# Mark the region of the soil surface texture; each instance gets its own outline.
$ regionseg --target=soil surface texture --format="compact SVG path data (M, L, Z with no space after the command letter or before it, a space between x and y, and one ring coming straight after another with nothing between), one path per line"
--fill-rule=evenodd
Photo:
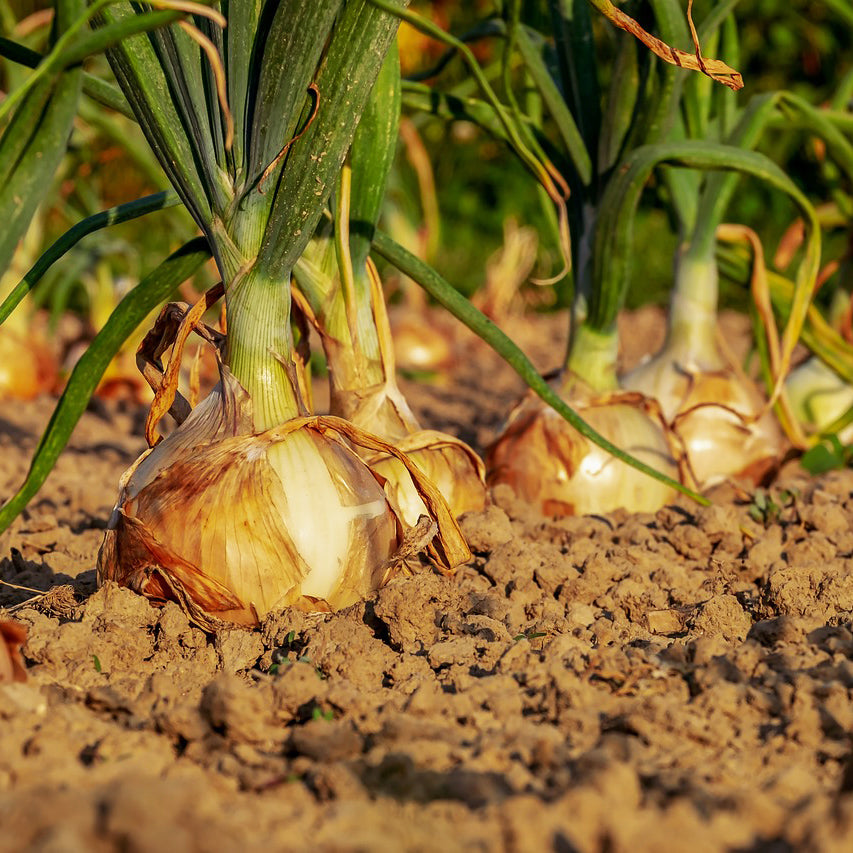
M561 851L853 851L853 471L811 478L790 462L769 491L774 506L759 513L751 495L731 483L717 488L707 509L682 499L655 513L542 519L500 487L490 508L462 519L475 559L449 579L425 570L393 582L367 601L333 615L276 612L257 631L229 630L212 637L193 627L176 604L157 608L125 588L96 586L94 564L121 474L142 449L143 410L98 402L90 407L44 488L0 542L0 615L25 625L27 682L0 684L0 851ZM425 426L452 431L482 451L522 389L519 379L494 356L464 337L450 383L404 386ZM29 404L0 404L0 495L18 487L55 401L45 398ZM564 333L557 319L543 318L529 349L542 370L558 364ZM660 318L643 315L654 342L663 333Z

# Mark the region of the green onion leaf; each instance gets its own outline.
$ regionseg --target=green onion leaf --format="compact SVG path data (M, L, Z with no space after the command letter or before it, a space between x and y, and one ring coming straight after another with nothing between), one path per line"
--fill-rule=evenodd
M111 208L80 221L59 238L43 253L21 281L9 294L0 306L0 326L4 322L29 291L31 291L51 266L60 259L87 235L106 227L134 219L155 211L178 205L180 200L175 192L169 191L155 194Z
M28 475L19 490L0 510L0 532L6 529L42 486L75 427L106 368L127 338L154 308L166 299L211 256L204 238L196 238L174 253L124 297L73 369L70 378L35 452Z

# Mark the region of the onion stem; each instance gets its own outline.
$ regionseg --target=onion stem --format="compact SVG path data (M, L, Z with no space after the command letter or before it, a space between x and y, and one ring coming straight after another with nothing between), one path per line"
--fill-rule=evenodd
M226 289L228 328L227 362L234 376L248 392L252 400L255 430L266 430L305 412L299 397L294 373L285 366L291 364L292 339L290 329L290 301L287 286L263 275L257 266L252 266L234 279Z
M684 359L689 356L699 358L710 366L720 361L716 341L716 322L719 284L717 266L713 253L709 256L693 250L693 246L689 245L682 249L676 262L675 287L671 298L666 348L677 359Z
M572 332L567 361L567 372L565 383L571 383L574 377L580 378L594 391L603 393L617 390L618 386L616 371L616 361L618 349L618 335L615 325L609 330L605 331L596 330L582 322Z

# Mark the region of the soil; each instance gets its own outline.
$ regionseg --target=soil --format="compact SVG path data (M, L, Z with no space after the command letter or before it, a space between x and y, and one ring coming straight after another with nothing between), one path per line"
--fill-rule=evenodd
M27 628L27 683L0 684L0 851L458 850L507 851L768 851L853 849L853 472L810 478L790 462L770 492L779 510L760 517L746 492L730 484L718 488L708 509L681 500L655 513L546 519L534 514L505 489L496 489L492 507L462 519L475 559L449 578L427 571L392 582L370 600L333 615L272 614L258 631L229 630L211 638L192 626L176 604L157 609L127 589L95 586L95 557L122 472L142 448L142 410L97 402L88 410L44 489L0 541L0 605ZM482 449L521 390L519 380L496 359L464 337L451 384L405 386L426 426L451 430ZM0 487L6 495L19 484L54 401L0 407ZM563 343L560 319L542 318L529 348L541 369L555 367ZM661 333L661 318L647 312L630 320L633 358Z

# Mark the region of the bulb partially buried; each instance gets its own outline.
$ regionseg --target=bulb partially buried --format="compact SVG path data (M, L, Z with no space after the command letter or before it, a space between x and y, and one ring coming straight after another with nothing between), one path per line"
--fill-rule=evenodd
M400 451L437 485L455 518L466 512L482 510L488 501L483 462L470 446L447 433L422 428L397 384L394 348L381 282L373 262L368 259L359 282L359 292L363 293L365 318L358 338L339 320L344 314L341 304L331 303L336 310L328 310L322 323L299 290L294 293L296 303L321 337L329 368L331 413L344 418L359 428L381 437ZM400 509L404 521L411 526L426 509L410 474L394 454L386 451L358 451L366 463L386 481L386 491ZM317 239L296 266L296 277L308 291L312 285L334 283L329 250Z
M122 478L120 495L99 555L98 580L115 580L153 599L177 601L200 626L210 629L220 620L252 626L271 610L290 605L305 609L324 610L344 608L378 588L399 569L399 552L409 546L399 511L384 493L382 482L359 458L344 438L381 450L384 444L336 418L303 417L258 434L253 433L249 396L224 367L219 385L170 436L145 453ZM469 558L467 547L437 490L404 463L416 480L431 519L429 552L440 568L450 568Z
M535 506L546 516L603 513L623 507L631 511L657 511L676 495L674 490L625 464L583 437L555 411L530 392L513 411L502 434L488 450L486 459L489 485L509 484L520 498ZM562 387L561 395L590 426L625 451L671 477L678 478L678 468L673 450L661 425L645 411L643 395L619 393L596 396L578 378Z
M771 411L763 411L764 399L752 381L724 363L722 356L712 351L706 359L665 349L654 358L624 376L621 381L626 388L642 392L658 401L665 416L684 445L692 475L700 489L708 488L729 477L743 479L756 485L764 481L778 465L782 450L782 434Z

